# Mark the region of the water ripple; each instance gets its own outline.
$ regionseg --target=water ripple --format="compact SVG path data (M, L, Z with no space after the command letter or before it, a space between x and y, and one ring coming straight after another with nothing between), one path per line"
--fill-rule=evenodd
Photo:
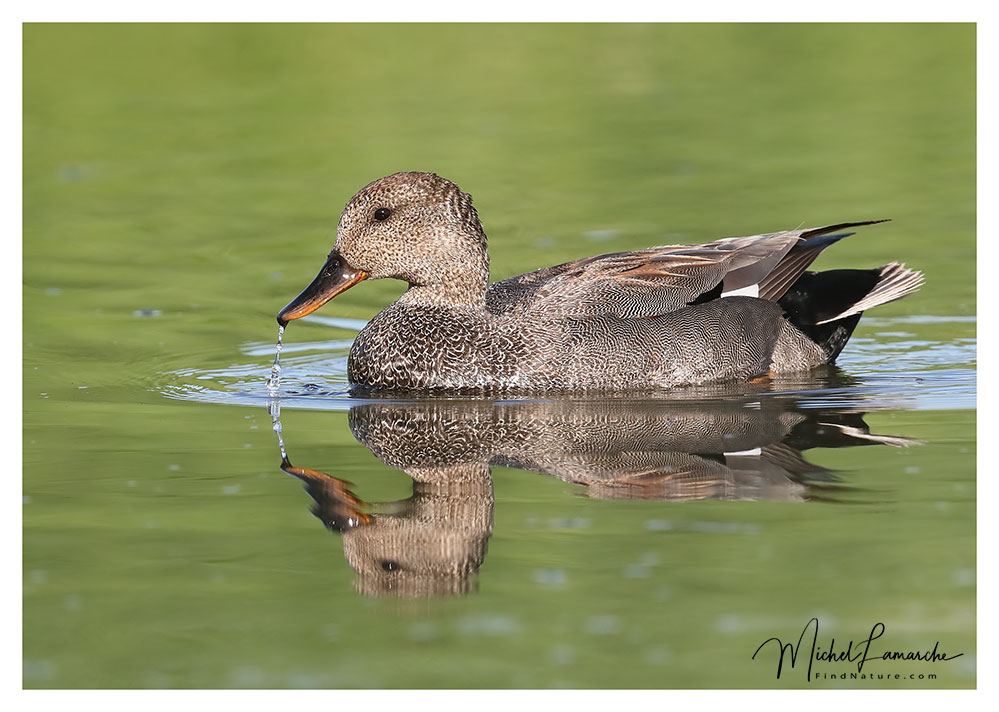
M868 407L914 410L972 409L976 407L977 370L977 340L968 336L939 341L911 333L921 325L947 323L975 323L975 317L953 316L913 316L888 319L871 317L864 322L867 327L890 328L870 336L855 336L837 364L847 379L847 386L817 388L791 382L777 386L771 394L794 393L803 407L827 408L863 400ZM352 396L347 375L347 360L351 339L285 343L283 352L294 355L282 358L281 407L343 411L371 399ZM167 380L156 389L170 399L233 405L263 406L275 397L266 387L275 345L266 341L243 344L241 353L261 360L210 369L181 369L165 374ZM340 328L361 329L364 321L312 316L312 320ZM902 324L918 327L910 330L889 329ZM524 400L515 396L506 396L505 400ZM662 398L663 394L648 397Z

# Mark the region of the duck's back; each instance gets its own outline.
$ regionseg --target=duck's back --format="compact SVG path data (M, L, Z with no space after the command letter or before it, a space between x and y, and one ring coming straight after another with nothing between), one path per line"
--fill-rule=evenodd
M790 250L798 244L805 231L789 231L755 236L724 239L702 245L655 247L637 251L610 253L586 258L512 277L490 285L486 295L487 309L493 314L514 313L580 317L609 313L624 317L641 317L662 315L721 294L763 282Z

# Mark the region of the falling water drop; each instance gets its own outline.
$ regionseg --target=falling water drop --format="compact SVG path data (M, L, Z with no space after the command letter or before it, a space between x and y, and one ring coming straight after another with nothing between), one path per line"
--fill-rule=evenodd
M272 421L272 430L276 433L283 463L288 460L282 434L282 426L280 420L280 405L278 400L272 400L268 405L268 411Z
M282 339L285 326L280 324L276 346L276 353L274 362L272 366L270 378L267 383L268 390L273 393L278 391L280 386L280 357L282 346Z

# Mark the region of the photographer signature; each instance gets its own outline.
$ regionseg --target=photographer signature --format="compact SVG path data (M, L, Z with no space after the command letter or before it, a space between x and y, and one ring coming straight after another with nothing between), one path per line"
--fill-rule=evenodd
M764 641L752 656L753 661L769 643L775 643L779 652L777 660L777 679L780 679L786 655L790 657L790 666L794 669L807 635L811 629L811 641L808 661L807 680L811 682L814 662L856 662L858 674L862 672L865 664L871 660L879 660L894 661L898 660L935 662L952 660L964 654L949 655L939 650L939 641L935 642L932 650L920 651L889 651L874 654L871 650L872 643L884 635L886 628L882 622L876 623L872 628L869 636L858 643L851 640L847 642L845 649L836 650L836 638L831 639L825 650L818 645L819 629L819 621L815 616L806 623L796 644L784 643L780 638L772 637Z

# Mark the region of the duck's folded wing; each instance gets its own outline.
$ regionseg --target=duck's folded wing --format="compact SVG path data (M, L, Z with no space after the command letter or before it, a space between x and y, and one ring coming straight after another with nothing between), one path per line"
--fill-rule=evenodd
M583 259L513 277L491 285L487 293L487 308L494 313L516 311L568 317L577 317L609 313L624 317L638 317L659 315L728 294L743 294L778 300L823 249L845 235L827 235L833 231L867 223L847 223L819 228L723 239L701 245L656 247L638 251L611 253Z

